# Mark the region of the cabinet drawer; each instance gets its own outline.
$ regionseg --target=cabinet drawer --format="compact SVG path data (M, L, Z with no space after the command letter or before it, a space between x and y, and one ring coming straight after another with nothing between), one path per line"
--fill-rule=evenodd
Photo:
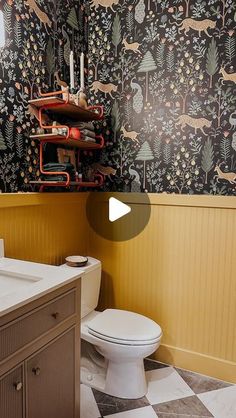
M45 304L10 323L0 329L0 362L2 361L14 353L41 336L55 327L65 320L72 316L76 313L76 290L74 289L69 292Z

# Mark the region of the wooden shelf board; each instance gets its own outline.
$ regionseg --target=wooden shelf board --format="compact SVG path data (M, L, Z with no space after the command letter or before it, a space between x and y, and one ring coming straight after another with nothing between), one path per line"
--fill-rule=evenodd
M38 134L40 135L34 134L36 135L30 135L30 139L35 139L41 141L49 142L62 145L66 145L72 147L88 149L97 149L101 148L100 144L90 141L92 142L81 140L75 140L71 138L66 139L66 137L62 135L48 134Z
M56 181L44 181L38 180L40 181L30 181L30 184L41 185L50 186L48 187L53 186L66 187L66 182ZM71 186L84 187L99 187L99 184L95 182L81 182L71 181L67 187Z
M92 111L82 108L72 103L66 103L63 99L53 96L54 97L41 98L30 100L28 103L38 108L50 105L50 109L49 107L48 110L56 114L63 115L74 120L86 122L96 120L100 120L100 115Z

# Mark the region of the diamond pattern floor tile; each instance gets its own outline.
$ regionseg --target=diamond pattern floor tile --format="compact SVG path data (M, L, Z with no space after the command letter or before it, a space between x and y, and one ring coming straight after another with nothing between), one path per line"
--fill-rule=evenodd
M184 370L151 360L147 359L145 362L145 367L148 384L148 391L147 396L137 400L127 400L114 397L107 395L81 384L81 418L208 418L212 417L217 418L236 418L236 386L225 382L195 373Z
M187 384L176 371L173 367L167 367L163 368L146 372L148 383L148 391L146 396L151 405L155 404L173 400L182 398L193 395L195 394Z
M101 414L100 413L95 399L91 388L86 386L82 383L80 388L81 394L81 402L80 406L81 410L81 418L99 418Z
M219 380L212 378L199 374L181 369L177 368L175 368L175 369L183 379L194 392L196 394L202 393L214 390L225 388L233 385L220 380Z
M236 385L226 388L213 391L207 392L197 395L201 401L213 415L216 418L236 418Z
M212 417L212 415L209 411L198 398L195 394L194 396L163 403L157 405L153 405L153 408L157 414L159 418L162 416L169 418L170 415L174 414L181 418L191 417L195 418Z
M146 397L141 398L136 400L122 399L118 398L105 394L93 389L93 393L95 398L101 415L104 416L110 415L118 412L122 412L150 405Z

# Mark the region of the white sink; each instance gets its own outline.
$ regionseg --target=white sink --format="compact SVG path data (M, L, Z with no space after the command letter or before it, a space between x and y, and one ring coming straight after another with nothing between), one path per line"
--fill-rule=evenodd
M14 293L24 288L26 288L39 281L43 279L40 277L9 271L0 269L0 297L8 295L12 293Z
M60 267L38 263L2 257L0 255L0 318L4 315L20 307L49 293L50 292L68 284L82 276L84 272L82 270L78 273L77 268L75 270L59 266Z

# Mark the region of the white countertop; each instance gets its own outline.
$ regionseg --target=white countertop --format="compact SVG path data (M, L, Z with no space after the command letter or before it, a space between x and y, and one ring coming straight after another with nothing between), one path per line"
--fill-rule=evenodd
M32 283L26 287L16 291L12 291L11 293L1 296L1 287L0 290L0 317L54 290L61 287L82 276L84 272L81 268L78 273L78 269L68 268L61 266L60 267L43 264L0 257L0 271L3 270L10 273L24 274L38 278L39 280Z

